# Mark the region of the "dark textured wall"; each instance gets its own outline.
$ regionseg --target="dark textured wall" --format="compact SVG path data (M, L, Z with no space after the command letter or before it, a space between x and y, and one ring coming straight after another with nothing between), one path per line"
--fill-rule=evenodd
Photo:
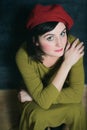
M86 15L86 10L87 4L86 0L46 0L1 0L0 3L0 89L12 88L17 88L18 86L18 84L21 78L16 66L15 61L15 54L17 49L21 43L22 42L25 40L26 32L25 25L27 18L29 12L36 3L48 4L57 3L62 4L64 7L70 14L73 18L75 22L75 23L71 31L72 34L80 38L80 40L84 41L85 45L85 49L84 64L86 78L85 79L85 83L87 83L87 68L86 70L87 60L86 58L87 54L87 36Z

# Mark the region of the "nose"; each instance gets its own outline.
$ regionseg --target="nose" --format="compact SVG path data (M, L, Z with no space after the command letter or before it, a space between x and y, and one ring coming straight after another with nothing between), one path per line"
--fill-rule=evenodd
M57 38L56 41L56 46L61 47L62 43L61 45L62 42L60 38Z

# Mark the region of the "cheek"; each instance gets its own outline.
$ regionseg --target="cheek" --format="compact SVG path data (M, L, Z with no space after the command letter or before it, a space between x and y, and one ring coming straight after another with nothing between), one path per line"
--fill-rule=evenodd
M43 51L47 51L51 50L52 47L49 45L45 45L45 44L41 47Z
M63 41L64 45L65 47L67 43L67 38L66 37Z

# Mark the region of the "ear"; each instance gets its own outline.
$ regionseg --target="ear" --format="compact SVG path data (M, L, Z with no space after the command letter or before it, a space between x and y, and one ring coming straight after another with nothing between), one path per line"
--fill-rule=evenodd
M36 46L40 46L39 45L38 41L36 44L35 42Z
M35 37L33 37L33 43L37 46L39 46L39 43L35 41Z

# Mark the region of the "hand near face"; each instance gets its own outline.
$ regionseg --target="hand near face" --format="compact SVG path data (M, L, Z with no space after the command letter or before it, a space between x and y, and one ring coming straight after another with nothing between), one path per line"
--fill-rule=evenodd
M76 39L71 45L70 43L67 44L66 49L65 49L64 60L67 65L70 65L72 67L84 55L84 46L83 46L83 42L81 42L79 43L79 39ZM78 43L79 43L79 44Z

